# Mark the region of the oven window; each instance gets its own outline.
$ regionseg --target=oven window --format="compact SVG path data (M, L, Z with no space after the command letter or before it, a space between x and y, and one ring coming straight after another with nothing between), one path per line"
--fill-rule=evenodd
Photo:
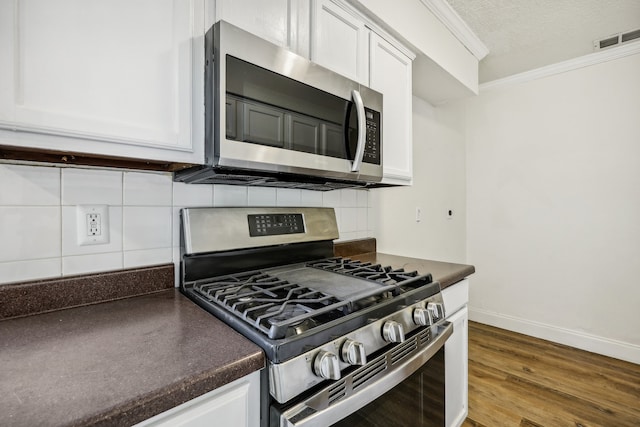
M444 359L444 346L424 365L410 377L377 399L341 421L333 425L333 427L386 427L390 426L405 427L426 427L437 426L441 427L445 425L445 382Z

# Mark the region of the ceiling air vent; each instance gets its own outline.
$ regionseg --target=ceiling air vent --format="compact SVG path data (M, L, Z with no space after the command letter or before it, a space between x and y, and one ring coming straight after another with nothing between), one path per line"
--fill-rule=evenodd
M635 30L610 36L600 40L594 41L594 50L599 50L607 48L638 39L640 39L640 29Z
M640 38L640 29L637 30L628 32L621 35L621 41L622 43L636 39Z

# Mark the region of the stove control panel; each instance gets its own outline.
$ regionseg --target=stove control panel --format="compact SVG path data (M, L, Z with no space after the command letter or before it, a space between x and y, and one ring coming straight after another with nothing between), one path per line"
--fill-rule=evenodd
M249 233L251 237L280 235L300 233L305 233L303 215L295 213L271 214L250 214L246 217L248 218Z
M286 361L279 363L269 362L270 378L269 382L271 395L279 402L283 403L327 379L335 380L341 378L346 369L359 365L366 365L377 351L389 346L401 346L418 331L431 328L437 328L440 323L444 321L444 307L442 297L439 293L423 300L407 306L387 316L371 320L368 324Z

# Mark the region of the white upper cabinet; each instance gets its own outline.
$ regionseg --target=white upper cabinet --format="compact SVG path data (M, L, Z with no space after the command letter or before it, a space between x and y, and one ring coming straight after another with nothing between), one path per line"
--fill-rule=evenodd
M365 84L369 81L368 58L368 30L365 25L364 21L347 12L335 3L329 0L315 0L312 7L311 44L311 60L351 79Z
M280 46L286 47L290 47L290 35L289 6L290 0L271 0L267 1L245 0L218 0L216 3L216 18L224 20L232 24Z
M0 2L0 112L0 144L177 162L200 161L203 155L201 136L192 132L193 105L198 105L198 96L192 97L194 86L200 92L201 78L192 74L195 65L203 61L193 56L192 43L204 34L203 0L111 0L107 2L94 0L16 0Z
M411 184L412 178L412 58L367 26L365 20L343 3L330 0L317 0L313 2L313 11L311 23L311 59L315 62L362 83L383 94L382 132L383 156L383 183L405 185Z
M216 0L216 21L221 19L256 35L273 43L288 49L306 57L308 56L308 39L309 7L308 2L285 0L270 0L266 1L256 0Z
M398 49L378 35L372 32L370 36L370 88L383 93L383 123L382 130L383 152L383 183L392 184L411 184L412 176L412 60Z

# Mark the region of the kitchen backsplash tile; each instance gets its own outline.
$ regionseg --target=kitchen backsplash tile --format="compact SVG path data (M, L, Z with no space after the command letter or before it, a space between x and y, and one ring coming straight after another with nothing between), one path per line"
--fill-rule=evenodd
M0 273L1 283L8 283L32 280L53 277L58 277L62 275L61 258L51 258L31 260L11 262L0 262Z
M341 207L341 190L333 190L331 191L323 192L323 207Z
M181 223L180 210L186 206L174 206L172 209L172 247L179 247L180 243L180 227ZM199 205L193 205L196 206L201 206Z
M170 207L133 207L125 206L123 209L123 251L147 249L168 248L172 248L172 225L173 209Z
M197 185L187 184L179 182L175 182L173 185L173 206L178 206L182 207L191 206L213 206L213 189L211 185Z
M0 237L6 244L0 248L0 284L75 274L80 274L171 262L178 263L180 258L179 243L180 208L190 206L320 206L335 208L341 240L373 236L372 207L369 191L348 189L319 192L307 190L219 185L191 185L173 182L170 174L153 172L132 172L107 169L0 164ZM109 205L109 244L78 246L77 241L76 206L87 204ZM180 269L176 268L176 284Z
M277 198L276 188L264 187L247 187L248 195L248 206L276 206L276 202Z
M122 172L116 171L81 169L66 168L61 170L62 174L62 205L68 206L71 205L122 205L123 189L123 176Z
M129 206L172 206L172 178L171 174L160 174L133 172L124 172L124 205Z
M361 208L365 208L369 206L368 202L369 198L368 195L368 191L357 191L357 196L356 194L357 200L357 204L356 202L357 207Z
M247 206L247 193L248 195L247 187L242 186L224 185L214 185L213 192L214 206L237 206L235 207Z
M123 260L124 264L124 268L129 268L143 266L147 266L159 264L164 264L172 262L173 258L173 248L157 248L153 249L130 251L124 251L124 256Z
M276 193L277 195L276 206L301 206L301 189L294 189L278 188Z
M364 207L358 207L357 210L357 228L356 226L357 231L364 231L368 230L368 208Z
M345 190L341 190L341 206L344 207L357 207L357 195L358 191L353 189L343 189Z
M323 193L318 191L306 190L301 190L301 206L308 207L323 207Z
M353 232L357 231L357 208L347 207L343 207L341 210L341 217L340 224L339 228L341 232Z
M0 208L0 233L2 244L0 248L0 262L45 258L59 257L61 244L60 206L8 206Z
M0 206L17 206L32 205L47 206L60 204L60 169L51 167L44 167L36 168L29 166L4 164L0 164Z
M349 240L356 239L358 234L357 232L341 232L340 235L341 235L341 239L339 240Z
M73 275L104 271L110 271L124 268L123 267L123 259L122 252L113 252L109 253L105 253L73 256L67 256L62 258L62 275Z

